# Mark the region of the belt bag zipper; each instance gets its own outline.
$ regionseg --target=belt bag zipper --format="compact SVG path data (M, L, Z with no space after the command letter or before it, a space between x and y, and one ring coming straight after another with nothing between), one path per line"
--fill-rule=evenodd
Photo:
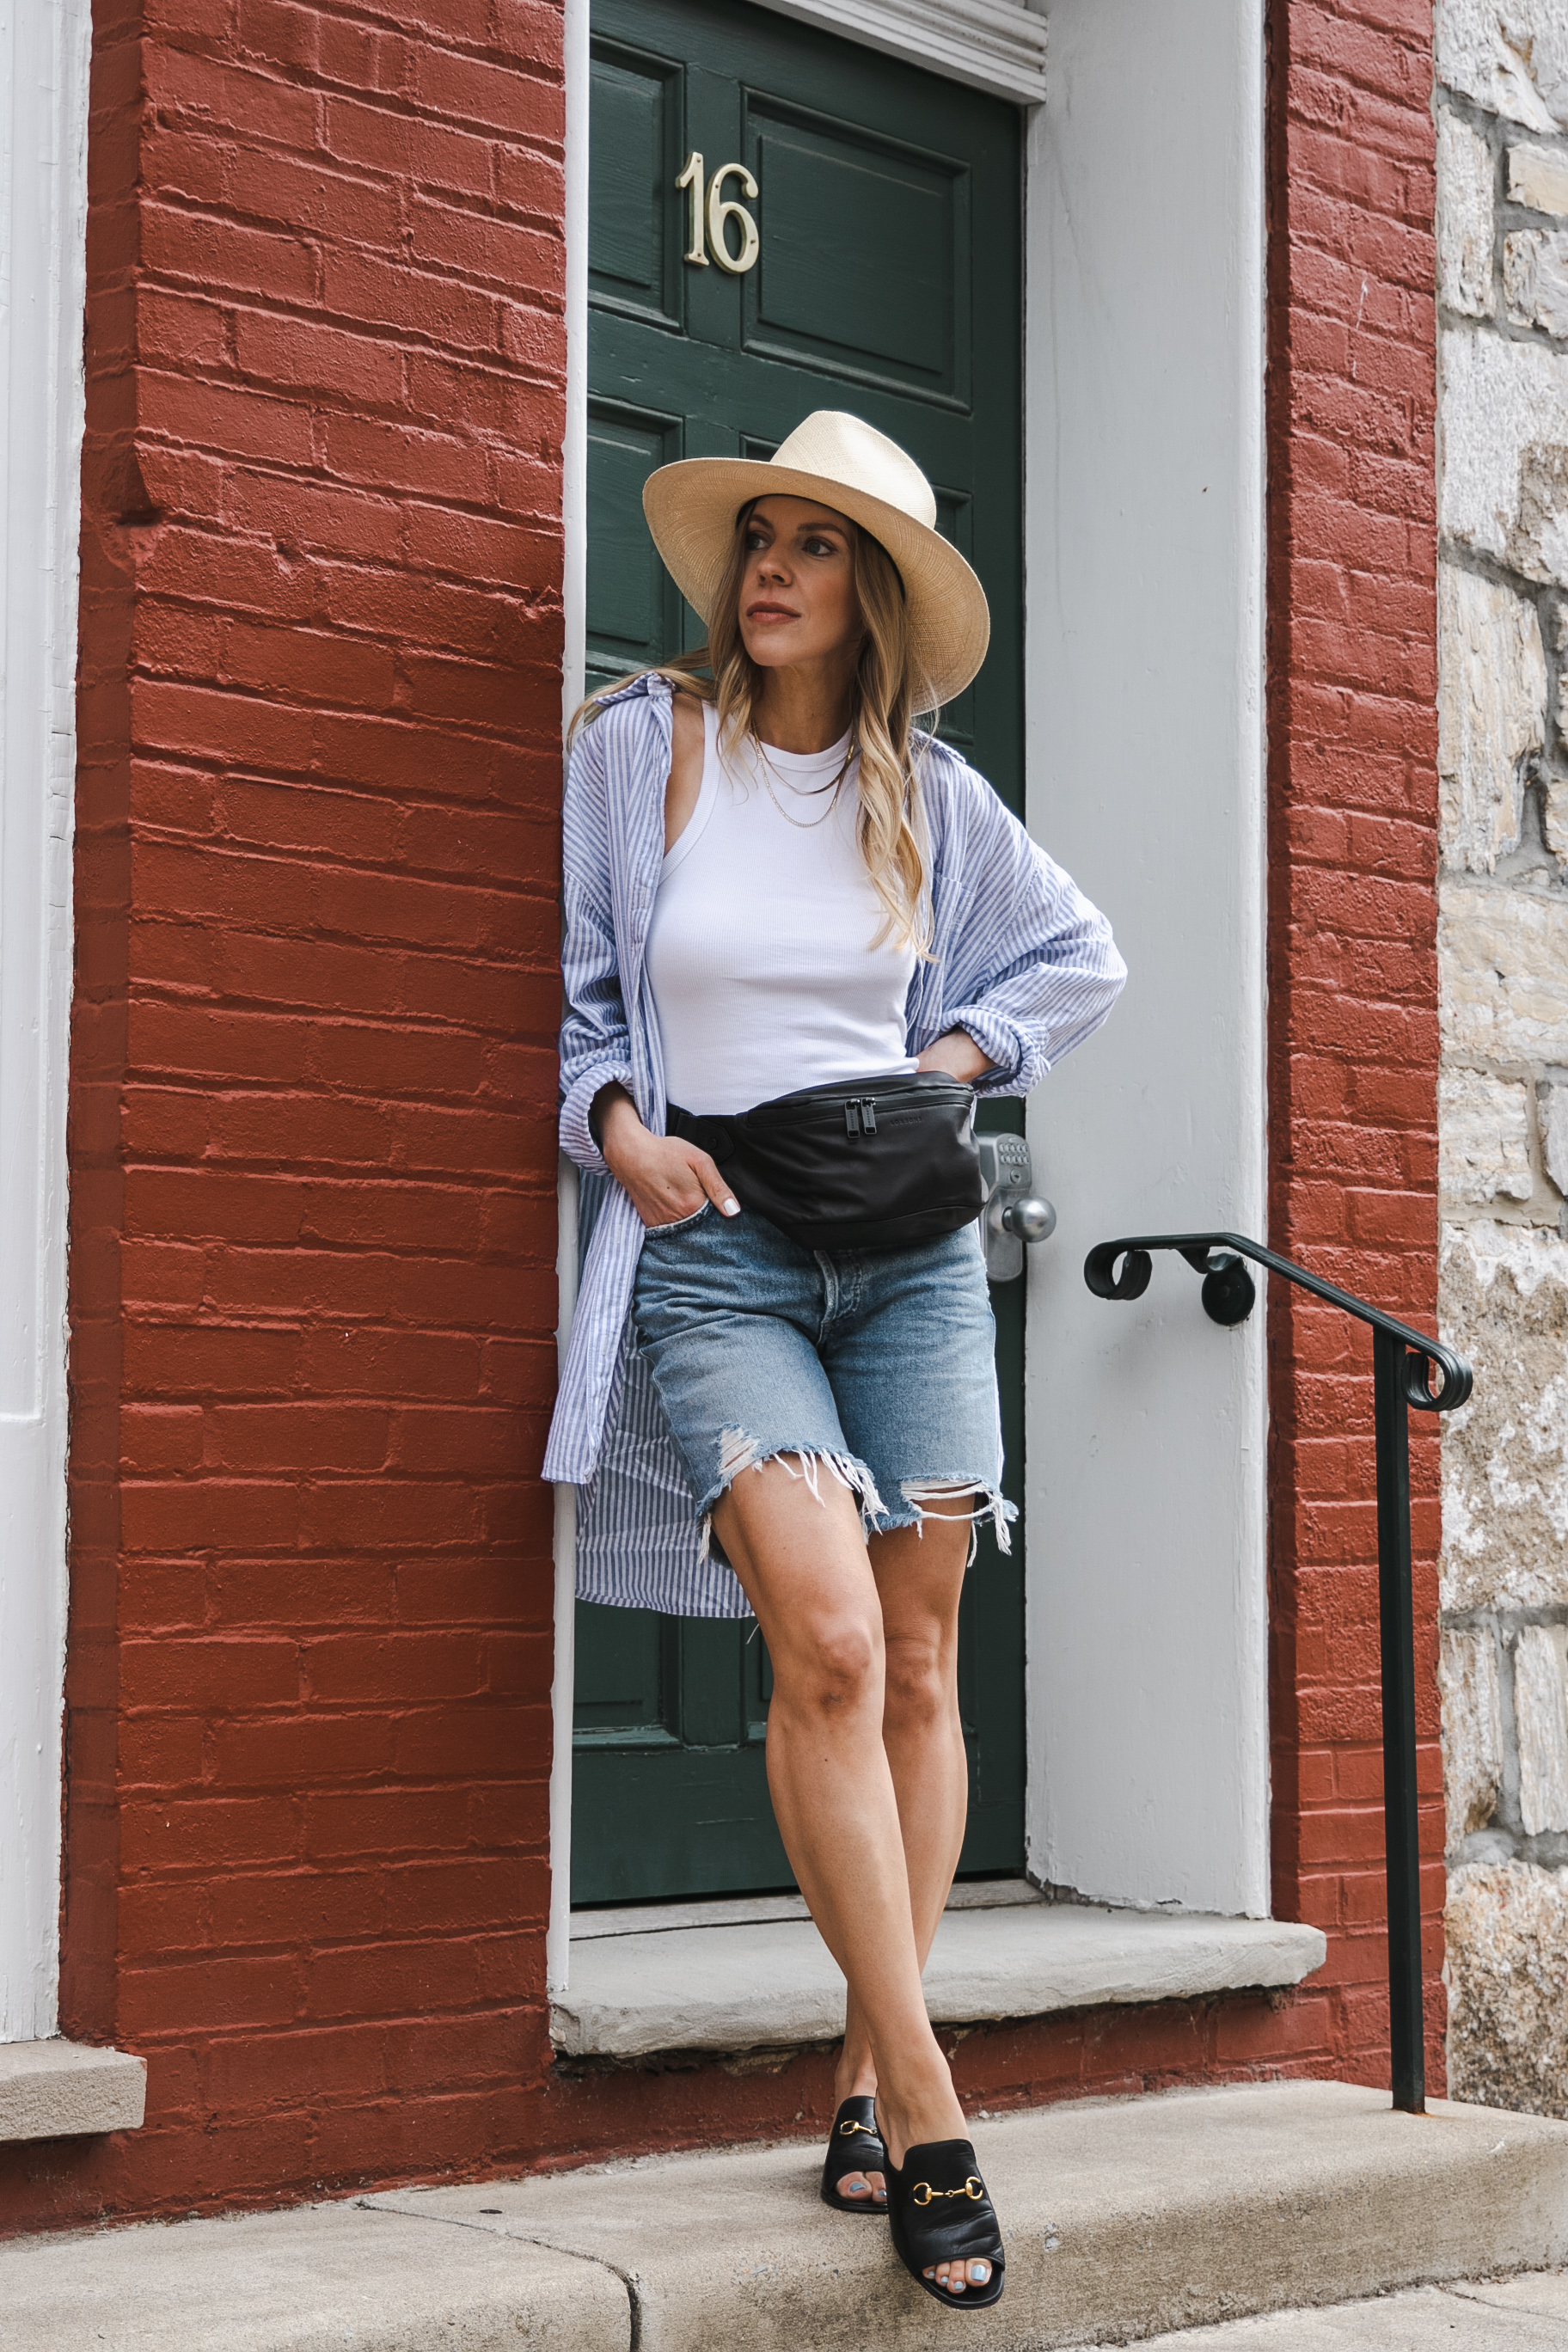
M931 1078L917 1080L902 1078L868 1082L875 1091L853 1092L850 1087L802 1089L793 1095L773 1098L746 1113L730 1115L756 1130L777 1125L795 1125L812 1114L843 1117L847 1136L878 1133L878 1116L955 1097L973 1104L973 1089L961 1081L934 1074Z

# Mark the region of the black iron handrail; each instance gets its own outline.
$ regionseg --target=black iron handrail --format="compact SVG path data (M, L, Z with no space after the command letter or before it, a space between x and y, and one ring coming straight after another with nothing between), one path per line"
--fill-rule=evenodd
M1464 1404L1472 1391L1472 1368L1456 1351L1243 1236L1226 1232L1131 1237L1097 1244L1087 1256L1083 1276L1091 1293L1107 1299L1128 1300L1142 1296L1151 1280L1152 1250L1175 1250L1203 1276L1202 1303L1211 1319L1226 1326L1245 1321L1256 1302L1256 1287L1244 1260L1252 1260L1373 1328L1392 2090L1394 2108L1418 2115L1426 2110L1407 1408L1445 1412Z

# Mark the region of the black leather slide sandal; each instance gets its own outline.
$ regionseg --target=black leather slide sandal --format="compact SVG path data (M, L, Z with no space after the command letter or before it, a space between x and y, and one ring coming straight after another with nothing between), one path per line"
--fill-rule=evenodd
M888 2168L889 2221L894 2248L918 2285L945 2306L957 2311L986 2309L1001 2299L1005 2280L1005 2257L998 2221L978 2169L973 2145L964 2139L911 2146L901 2168ZM961 2294L923 2273L941 2263L962 2263L966 2283ZM968 2282L968 2266L976 2260L990 2263L992 2275L983 2285Z
M886 2151L876 2120L873 2096L851 2096L840 2105L835 2117L824 2165L820 2194L823 2201L838 2212L883 2215L887 2212L886 2192L879 2198L873 2192L858 2200L840 2195L837 2184L849 2174L888 2170Z

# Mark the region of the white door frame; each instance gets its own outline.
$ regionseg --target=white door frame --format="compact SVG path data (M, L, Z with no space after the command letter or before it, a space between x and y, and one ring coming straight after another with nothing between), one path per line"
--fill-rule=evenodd
M71 982L71 878L85 283L87 99L90 20L86 0L16 0L0 19L0 2043L49 2038L57 2032L66 1578L66 1121Z
M1028 1360L1028 1853L1031 1875L1107 1901L1268 1914L1265 1377L1260 1311L1242 1331L1222 1335L1201 1316L1193 1278L1161 1266L1147 1308L1091 1300L1079 1271L1088 1244L1118 1232L1225 1224L1262 1234L1265 1211L1263 886L1263 0L1052 0L1035 16L1001 0L761 0L942 73L949 28L966 53L962 79L1015 99L1038 95L1041 16L1051 46L1046 101L1029 108L1026 141L1026 736L1030 826L1114 915L1135 979L1104 1036L1038 1092L1029 1109L1038 1172L1062 1213L1057 1238L1032 1255ZM568 335L566 707L581 694L584 635L589 0L566 0ZM557 1517L550 1987L564 1990L568 1965L574 1561L570 1496ZM574 1258L574 1184L562 1187L563 1328ZM963 29L977 5L1011 56L991 64ZM1140 779L1121 823L1105 819L1121 772ZM1194 961L1183 942L1188 904L1210 950Z

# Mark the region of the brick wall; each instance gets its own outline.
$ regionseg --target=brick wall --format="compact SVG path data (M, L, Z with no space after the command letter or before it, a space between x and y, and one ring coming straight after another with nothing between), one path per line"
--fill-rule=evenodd
M553 1138L563 395L562 90L559 9L521 0L437 0L418 16L242 0L100 0L93 58L73 1095L71 1575L64 2032L146 2054L149 2117L142 2134L4 2152L5 2222L239 2200L520 2152L540 2074L551 1654L550 1508L533 1472L553 1381Z
M1277 0L1271 12L1269 728L1270 1221L1274 1247L1430 1329L1436 1312L1436 755L1432 28L1428 0ZM1352 2078L1387 2084L1387 2019L1370 1334L1277 1283L1270 1291L1272 1733L1276 1911L1318 1923L1331 1938L1325 1991L1335 2068ZM1411 1416L1429 2087L1442 2088L1441 1811L1436 1683L1436 1438L1429 1418Z
M542 2004L551 1582L547 1498L533 1478L552 1379L555 807L559 786L560 25L553 8L457 0L413 22L270 5L100 0L94 68L73 1157L73 1513L65 2031L148 2055L144 2132L0 2152L5 2227L217 2206L823 2126L832 2099L821 2053L638 2071L553 2068ZM1420 1321L1432 1316L1435 1015L1430 29L1421 6L1277 0L1271 16L1270 622L1272 1239ZM1272 1303L1275 1899L1330 1931L1330 1967L1294 1995L1082 2014L956 2037L955 2078L973 2107L1286 2071L1386 2078L1370 1385L1362 1336L1279 1297ZM1435 1455L1416 1429L1423 1658L1432 1659ZM1434 1708L1425 1746L1434 1917L1441 1902Z

